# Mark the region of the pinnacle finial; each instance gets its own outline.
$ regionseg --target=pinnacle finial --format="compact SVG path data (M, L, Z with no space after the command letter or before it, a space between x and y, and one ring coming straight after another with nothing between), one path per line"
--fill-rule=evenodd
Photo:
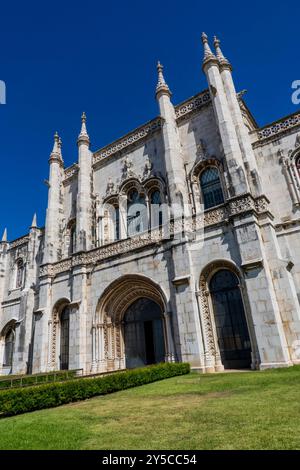
M0 241L4 242L7 242L7 228L5 228L3 233L2 240Z
M54 139L54 143L53 148L51 153L51 157L58 157L60 155L59 148L59 136L57 132L55 132Z
M78 143L81 142L85 142L89 143L89 136L87 132L86 123L86 116L85 112L83 112L81 118L82 125L81 126L81 131L78 137Z
M220 41L215 35L214 38L214 45L216 52L216 56L221 66L230 66L230 63L226 57L224 56L220 47Z
M171 95L170 89L169 88L165 80L163 73L163 65L158 60L157 66L158 78L158 82L156 88L156 94L160 92L164 92L170 95Z
M31 227L29 228L37 228L37 216L35 212L32 220Z
M216 60L216 58L211 49L208 42L208 37L206 33L204 32L203 31L201 37L204 50L204 53L203 64L205 64L209 61L213 59L214 60Z
M62 141L61 137L59 137L58 144L58 148L60 156L62 157Z

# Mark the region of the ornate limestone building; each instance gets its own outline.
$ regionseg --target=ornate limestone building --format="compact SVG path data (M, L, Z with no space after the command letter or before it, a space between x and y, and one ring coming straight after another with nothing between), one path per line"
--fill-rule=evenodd
M208 84L208 89L174 107L171 101L171 94L159 63L156 93L159 116L110 145L92 152L84 114L78 141L78 163L64 168L60 138L56 135L50 159L49 193L45 228L38 228L35 217L27 235L9 242L5 231L0 247L0 373L31 373L62 369L83 369L85 373L108 371L163 361L189 361L194 369L217 372L225 368L261 368L288 366L299 362L300 318L300 112L259 128L240 94L235 90L229 61L222 54L218 39L214 39L215 53L210 49L207 38L203 33L204 56L203 68ZM185 224L170 211L170 219L164 224L161 210L154 221L151 206L188 207ZM142 213L149 215L146 223Z

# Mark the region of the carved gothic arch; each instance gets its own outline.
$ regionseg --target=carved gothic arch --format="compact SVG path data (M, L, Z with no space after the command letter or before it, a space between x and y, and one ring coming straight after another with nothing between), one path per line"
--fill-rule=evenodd
M288 152L288 157L284 156L282 150L278 150L279 161L282 166L284 176L285 176L289 191L291 196L292 202L294 206L300 206L300 147L298 142L300 139L296 138L295 149Z
M136 177L130 177L123 181L119 189L119 194L124 196L128 194L132 189L135 189L139 194L143 195L145 194L145 190L142 184L138 178Z
M190 177L192 181L197 181L195 180L199 179L200 175L203 171L209 167L216 167L221 175L222 174L224 170L223 165L221 161L215 157L211 156L213 157L206 158L199 160L196 161L193 166L190 173Z
M2 372L2 368L4 364L4 358L6 343L6 338L9 333L12 333L13 338L12 357L13 358L14 352L15 339L16 335L15 329L17 324L17 320L16 318L12 318L7 322L1 325L0 326L0 376ZM12 363L10 366L11 370L13 366L13 360L12 358Z
M114 281L105 289L98 302L95 314L92 331L93 339L93 361L92 370L103 371L121 369L125 367L125 357L124 326L123 322L124 316L127 310L134 302L140 298L146 298L153 301L160 307L162 315L162 320L164 328L164 336L166 355L166 360L174 360L173 343L171 336L170 320L167 311L167 299L165 294L159 285L151 279L145 276L138 274L131 274L122 276Z
M152 176L143 181L143 185L146 191L148 198L153 191L157 190L160 192L162 203L165 198L166 190L165 182L164 181L161 177L157 176Z
M203 269L200 275L199 284L200 313L204 337L205 351L205 360L207 367L217 370L221 370L223 367L221 360L220 351L218 345L218 341L213 308L209 285L214 274L221 269L226 269L234 273L237 277L239 281L239 286L243 303L251 343L252 355L252 365L256 368L259 362L259 355L254 331L254 327L250 312L250 306L244 277L242 272L233 261L224 259L218 259L207 264Z
M224 168L223 164L220 160L215 157L210 157L196 161L193 167L190 172L189 179L191 186L192 193L193 199L193 203L195 212L201 212L200 203L204 204L203 203L203 198L201 189L200 178L202 173L207 169L211 167L217 168L224 200L228 199L228 190L226 182Z
M132 274L128 275L125 275L112 282L104 291L98 303L96 311L96 319L101 322L105 321L109 318L113 321L122 321L124 315L129 306L138 298L145 297L156 302L161 307L162 312L166 312L167 306L166 297L160 286L151 279L145 276L138 274Z
M7 334L10 329L14 329L17 323L17 319L15 318L13 318L7 322L3 325L1 325L0 330L0 340L2 340Z
M48 343L49 347L48 354L48 366L49 370L53 370L58 369L59 334L60 328L60 316L64 308L71 304L71 301L67 298L61 298L54 304L51 317L48 323L48 331L49 339Z

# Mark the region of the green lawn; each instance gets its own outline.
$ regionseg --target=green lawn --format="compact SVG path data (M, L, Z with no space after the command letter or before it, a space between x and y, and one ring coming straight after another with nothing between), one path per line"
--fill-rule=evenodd
M199 375L195 373L158 382L128 390L52 409L39 411L0 420L0 449L171 449L300 449L300 365L292 368L261 372L253 372Z

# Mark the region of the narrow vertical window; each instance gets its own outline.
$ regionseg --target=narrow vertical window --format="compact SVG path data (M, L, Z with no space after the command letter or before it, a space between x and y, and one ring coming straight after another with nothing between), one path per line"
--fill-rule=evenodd
M70 230L70 242L69 251L69 255L72 255L76 250L76 224L75 222L71 225Z
M19 260L17 261L16 274L16 288L22 288L23 283L24 269L24 265L23 260Z
M161 202L161 198L160 191L158 190L154 190L151 194L150 200L151 206L150 210L151 218L151 228L161 227L162 225L162 215Z
M203 198L204 210L218 205L223 203L224 199L220 179L218 169L214 167L210 167L201 173L200 180L200 184Z
M117 242L120 238L120 214L119 207L117 206L115 206L115 225L114 223L115 231L115 239Z
M147 216L147 209L145 200L145 196L139 194L136 190L132 190L128 195L127 210L127 235L130 237L142 232L146 230L147 228L146 220Z
M4 356L3 361L3 365L6 367L12 367L13 359L14 344L14 340L15 336L13 328L10 328L7 333L5 337Z

